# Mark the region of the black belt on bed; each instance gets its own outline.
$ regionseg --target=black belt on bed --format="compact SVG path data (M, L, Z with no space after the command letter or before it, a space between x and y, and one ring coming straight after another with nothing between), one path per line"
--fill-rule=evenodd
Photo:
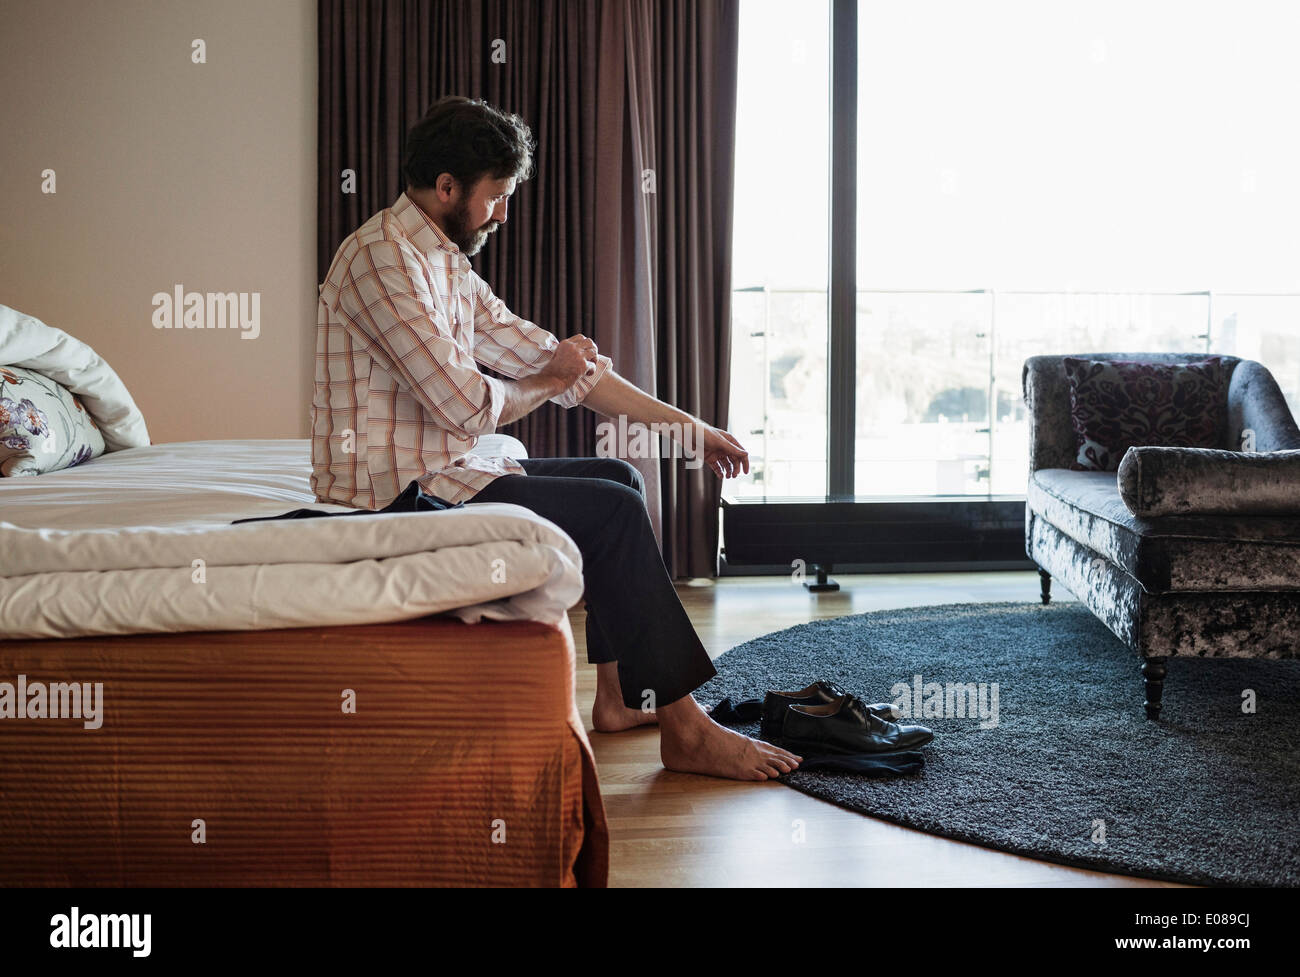
M293 510L279 515L246 518L234 520L232 524L269 520L292 519L333 516L347 516L384 513L434 511L456 509L464 506L463 502L453 504L440 497L424 492L417 481L412 480L408 485L390 504L379 510L363 509L340 513L302 508Z

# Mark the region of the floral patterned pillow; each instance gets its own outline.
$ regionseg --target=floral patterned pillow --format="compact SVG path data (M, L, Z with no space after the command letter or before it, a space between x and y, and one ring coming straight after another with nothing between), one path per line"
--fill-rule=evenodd
M99 429L76 397L61 385L37 372L14 367L0 367L0 476L36 475L78 465L105 452L105 444Z
M1136 446L1222 447L1226 418L1225 369L1219 357L1178 364L1114 360L1094 360L1066 357L1063 361L1070 387L1072 421L1076 436L1077 451L1071 469L1083 471L1116 471L1128 448Z

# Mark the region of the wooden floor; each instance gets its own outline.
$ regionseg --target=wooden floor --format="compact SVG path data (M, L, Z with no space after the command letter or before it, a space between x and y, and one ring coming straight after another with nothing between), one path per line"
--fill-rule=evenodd
M585 615L580 606L569 613L579 653L578 697L595 752L611 830L611 886L1162 886L1167 884L1074 869L933 836L847 811L776 783L748 784L665 771L659 763L657 732L651 728L612 734L590 732L590 711L595 689L595 668L585 663ZM758 635L814 620L881 609L949 603L1038 599L1039 577L1031 572L835 576L842 590L816 596L784 577L725 578L679 584L679 594L712 658ZM804 841L793 841L800 821Z

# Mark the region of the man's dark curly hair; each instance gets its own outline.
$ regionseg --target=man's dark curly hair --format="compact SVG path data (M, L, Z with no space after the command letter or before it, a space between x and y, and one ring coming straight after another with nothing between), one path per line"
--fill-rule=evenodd
M519 116L501 111L482 100L453 95L443 97L434 103L423 118L411 128L407 136L403 156L403 171L409 186L415 190L433 187L439 174L447 171L467 193L485 174L497 180L512 176L521 181L533 176L532 154L536 146L532 131Z

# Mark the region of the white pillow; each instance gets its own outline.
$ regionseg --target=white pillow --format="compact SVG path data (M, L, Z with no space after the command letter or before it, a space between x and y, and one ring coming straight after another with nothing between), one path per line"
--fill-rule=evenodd
M120 377L91 347L65 332L0 303L0 365L34 371L56 382L72 393L93 417L109 452L150 445L150 440L144 418Z

